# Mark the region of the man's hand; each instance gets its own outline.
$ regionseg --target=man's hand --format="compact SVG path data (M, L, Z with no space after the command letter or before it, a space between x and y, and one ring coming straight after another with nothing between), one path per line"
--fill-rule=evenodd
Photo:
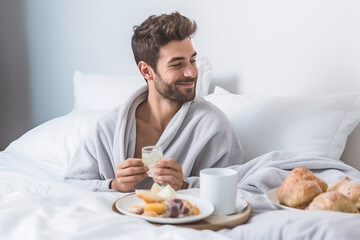
M156 169L154 171L154 175L153 179L154 181L163 185L168 185L168 184L175 190L179 190L184 188L183 176L182 167L172 158L168 158L170 159L163 160L159 160L156 165Z
M145 178L148 177L147 172L149 170L147 166L144 165L141 159L137 158L130 158L126 160L117 164L116 166L115 173L115 178L110 184L110 189L112 189L121 192L127 192L131 191L136 184Z

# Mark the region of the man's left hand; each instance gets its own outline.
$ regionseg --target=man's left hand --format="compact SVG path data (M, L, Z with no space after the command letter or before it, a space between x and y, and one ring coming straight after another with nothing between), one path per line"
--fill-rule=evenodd
M158 183L165 186L166 185L170 185L174 190L178 190L182 189L184 185L183 178L183 174L181 165L176 162L173 158L163 160L159 160L156 165L156 169L154 171L154 175L153 180Z

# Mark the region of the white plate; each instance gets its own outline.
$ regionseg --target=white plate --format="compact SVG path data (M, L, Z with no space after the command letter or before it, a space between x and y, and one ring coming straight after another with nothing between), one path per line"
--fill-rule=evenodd
M266 193L266 196L270 202L271 201L274 204L281 208L296 211L305 211L302 209L294 208L290 207L280 204L277 198L277 195L279 188L275 188ZM360 214L358 213L346 213L347 214ZM336 211L339 213L344 213L346 212L344 212ZM328 210L326 211L330 211L334 212L333 210ZM318 210L321 211L325 211L323 210Z
M117 200L115 205L118 211L126 215L138 217L151 222L169 224L180 224L198 221L207 217L211 215L214 210L214 206L210 202L203 199L188 195L182 194L177 194L177 198L182 199L188 200L192 204L196 205L200 211L200 215L181 217L183 218L172 218L156 217L144 216L128 212L128 209L135 204L143 204L143 201L134 194L130 194Z
M274 204L281 208L291 210L297 210L302 211L304 210L290 207L280 204L278 199L277 196L277 195L279 188L275 188L266 193L266 197Z
M242 211L243 210L248 206L248 202L242 198L240 194L238 192L238 196L236 201L236 205L237 213ZM190 189L179 190L178 193L182 193L181 194L194 196L198 198L200 198L200 189L198 188L188 188Z

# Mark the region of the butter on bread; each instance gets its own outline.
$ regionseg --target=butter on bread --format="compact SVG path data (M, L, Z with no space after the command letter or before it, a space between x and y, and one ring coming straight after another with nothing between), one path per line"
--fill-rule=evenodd
M339 192L346 196L349 200L355 204L357 208L360 208L360 184L353 181L351 181L351 179L349 177L345 176L337 182L329 187L328 191L334 191Z
M329 210L345 212L352 213L359 213L358 209L357 208L353 202L351 201L345 196L342 193L334 191L329 191L320 194L314 198L310 204L307 208L309 210Z

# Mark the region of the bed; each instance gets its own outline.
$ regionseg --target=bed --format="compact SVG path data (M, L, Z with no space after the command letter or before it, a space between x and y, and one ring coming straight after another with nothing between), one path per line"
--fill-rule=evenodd
M206 58L198 60L200 72L197 89L198 96L203 97L221 109L229 119L238 134L245 152L245 163L231 167L238 171L238 197L246 200L251 207L251 215L247 221L232 228L225 228L215 231L207 229L198 230L169 224L155 225L142 219L117 213L112 207L115 201L128 194L112 192L93 192L73 186L63 181L63 177L72 155L79 144L81 139L108 110L118 106L131 92L145 84L143 80L137 77L119 76L108 76L76 72L74 76L74 88L75 98L74 109L69 113L46 122L29 131L9 145L0 155L0 239L199 239L311 239L360 239L360 215L327 211L308 211L283 209L268 199L266 194L280 185L287 174L296 166L305 166L330 185L346 175L360 184L360 173L356 167L356 161L360 161L360 156L347 156L347 163L343 161L342 156L347 143L348 136L353 133L360 120L360 92L355 92L298 97L287 97L260 95L247 95L233 94L218 86L212 93L208 92L211 79L211 68ZM124 81L133 79L125 88ZM351 142L352 146L360 146L359 142ZM359 140L359 136L353 136L352 140Z

